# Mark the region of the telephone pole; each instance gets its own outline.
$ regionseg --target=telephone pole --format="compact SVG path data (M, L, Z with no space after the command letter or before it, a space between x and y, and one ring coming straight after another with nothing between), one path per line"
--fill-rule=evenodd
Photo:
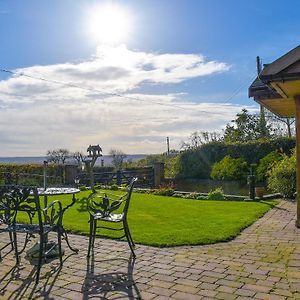
M167 144L167 155L171 154L170 153L170 148L169 141L169 137L166 138Z

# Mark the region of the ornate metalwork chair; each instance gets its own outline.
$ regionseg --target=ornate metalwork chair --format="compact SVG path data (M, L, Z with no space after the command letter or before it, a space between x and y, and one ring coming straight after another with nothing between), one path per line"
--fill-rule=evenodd
M0 249L1 250L11 244L14 250L16 259L16 264L19 264L20 260L20 254L24 251L26 246L32 237L39 234L39 243L35 250L31 252L31 259L37 259L37 266L36 283L38 283L40 275L41 264L46 261L47 255L53 251L53 247L58 248L58 253L60 260L60 266L62 266L62 250L61 246L62 224L62 204L57 200L51 202L48 206L43 209L41 208L37 188L33 187L9 186L0 186L0 232L8 232L10 237L10 242ZM52 243L50 248L47 244L48 240L48 234L52 231L58 232L57 233L58 244ZM25 234L24 244L19 251L17 236L18 232Z
M116 238L117 239L121 239L126 237L129 246L131 251L134 258L136 257L134 250L135 245L131 236L128 224L127 217L131 196L135 182L137 181L137 178L133 178L127 188L127 193L121 197L112 194L102 193L93 193L90 197L88 201L88 211L90 215L90 230L88 252L88 257L90 257L90 253L92 248L94 248L95 237L97 228L99 228L111 230L124 231L124 235ZM97 226L97 224L100 220L103 223L122 223L123 226L120 228L116 228L112 226Z

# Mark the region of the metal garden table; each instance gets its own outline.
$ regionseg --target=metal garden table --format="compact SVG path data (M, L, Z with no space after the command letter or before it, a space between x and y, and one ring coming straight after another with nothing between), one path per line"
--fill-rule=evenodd
M39 196L44 196L44 207L47 207L48 203L48 197L52 196L65 195L72 195L72 200L70 204L66 206L62 209L62 220L63 222L63 216L67 209L71 207L75 204L76 200L75 194L79 193L81 191L80 190L76 188L56 187L51 187L47 188L37 188ZM72 247L69 242L67 233L62 223L62 236L65 240L70 250L76 253L78 252L78 249ZM57 244L53 241L48 241L47 239L46 243L46 247L47 249L55 249ZM38 246L35 246L27 252L29 256L35 254L32 252L34 252L38 251ZM54 250L54 254L52 253L49 254L49 258L53 258L57 256ZM47 215L45 212L45 219L47 222Z

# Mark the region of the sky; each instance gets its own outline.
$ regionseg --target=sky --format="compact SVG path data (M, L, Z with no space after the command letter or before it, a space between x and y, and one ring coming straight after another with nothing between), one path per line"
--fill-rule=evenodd
M256 74L256 56L260 56L263 63L269 63L300 44L300 20L298 14L299 0L291 0L284 6L282 1L254 0L250 1L232 0L124 0L120 1L64 0L0 0L0 156L44 156L48 150L64 148L85 153L88 145L100 144L105 155L112 149L118 149L127 154L142 154L161 153L166 151L166 137L170 137L170 147L179 151L181 143L196 131L221 131L244 107L254 114L258 109L257 103L248 98L248 88Z

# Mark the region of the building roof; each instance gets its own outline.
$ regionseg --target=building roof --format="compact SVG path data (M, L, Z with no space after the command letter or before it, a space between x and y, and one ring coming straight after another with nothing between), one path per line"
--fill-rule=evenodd
M265 99L274 98L281 98L281 96L272 88L267 85L268 84L263 83L259 77L256 77L256 78L251 85L248 90L248 96L251 97L257 97Z
M258 77L264 82L275 80L292 80L296 78L299 79L300 77L300 45L299 45L270 64L264 66L264 68Z
M300 97L300 46L298 46L268 65L264 65L263 69L251 85L248 92L249 97L253 97L255 101L262 105L280 117L291 117L295 116L295 97Z

